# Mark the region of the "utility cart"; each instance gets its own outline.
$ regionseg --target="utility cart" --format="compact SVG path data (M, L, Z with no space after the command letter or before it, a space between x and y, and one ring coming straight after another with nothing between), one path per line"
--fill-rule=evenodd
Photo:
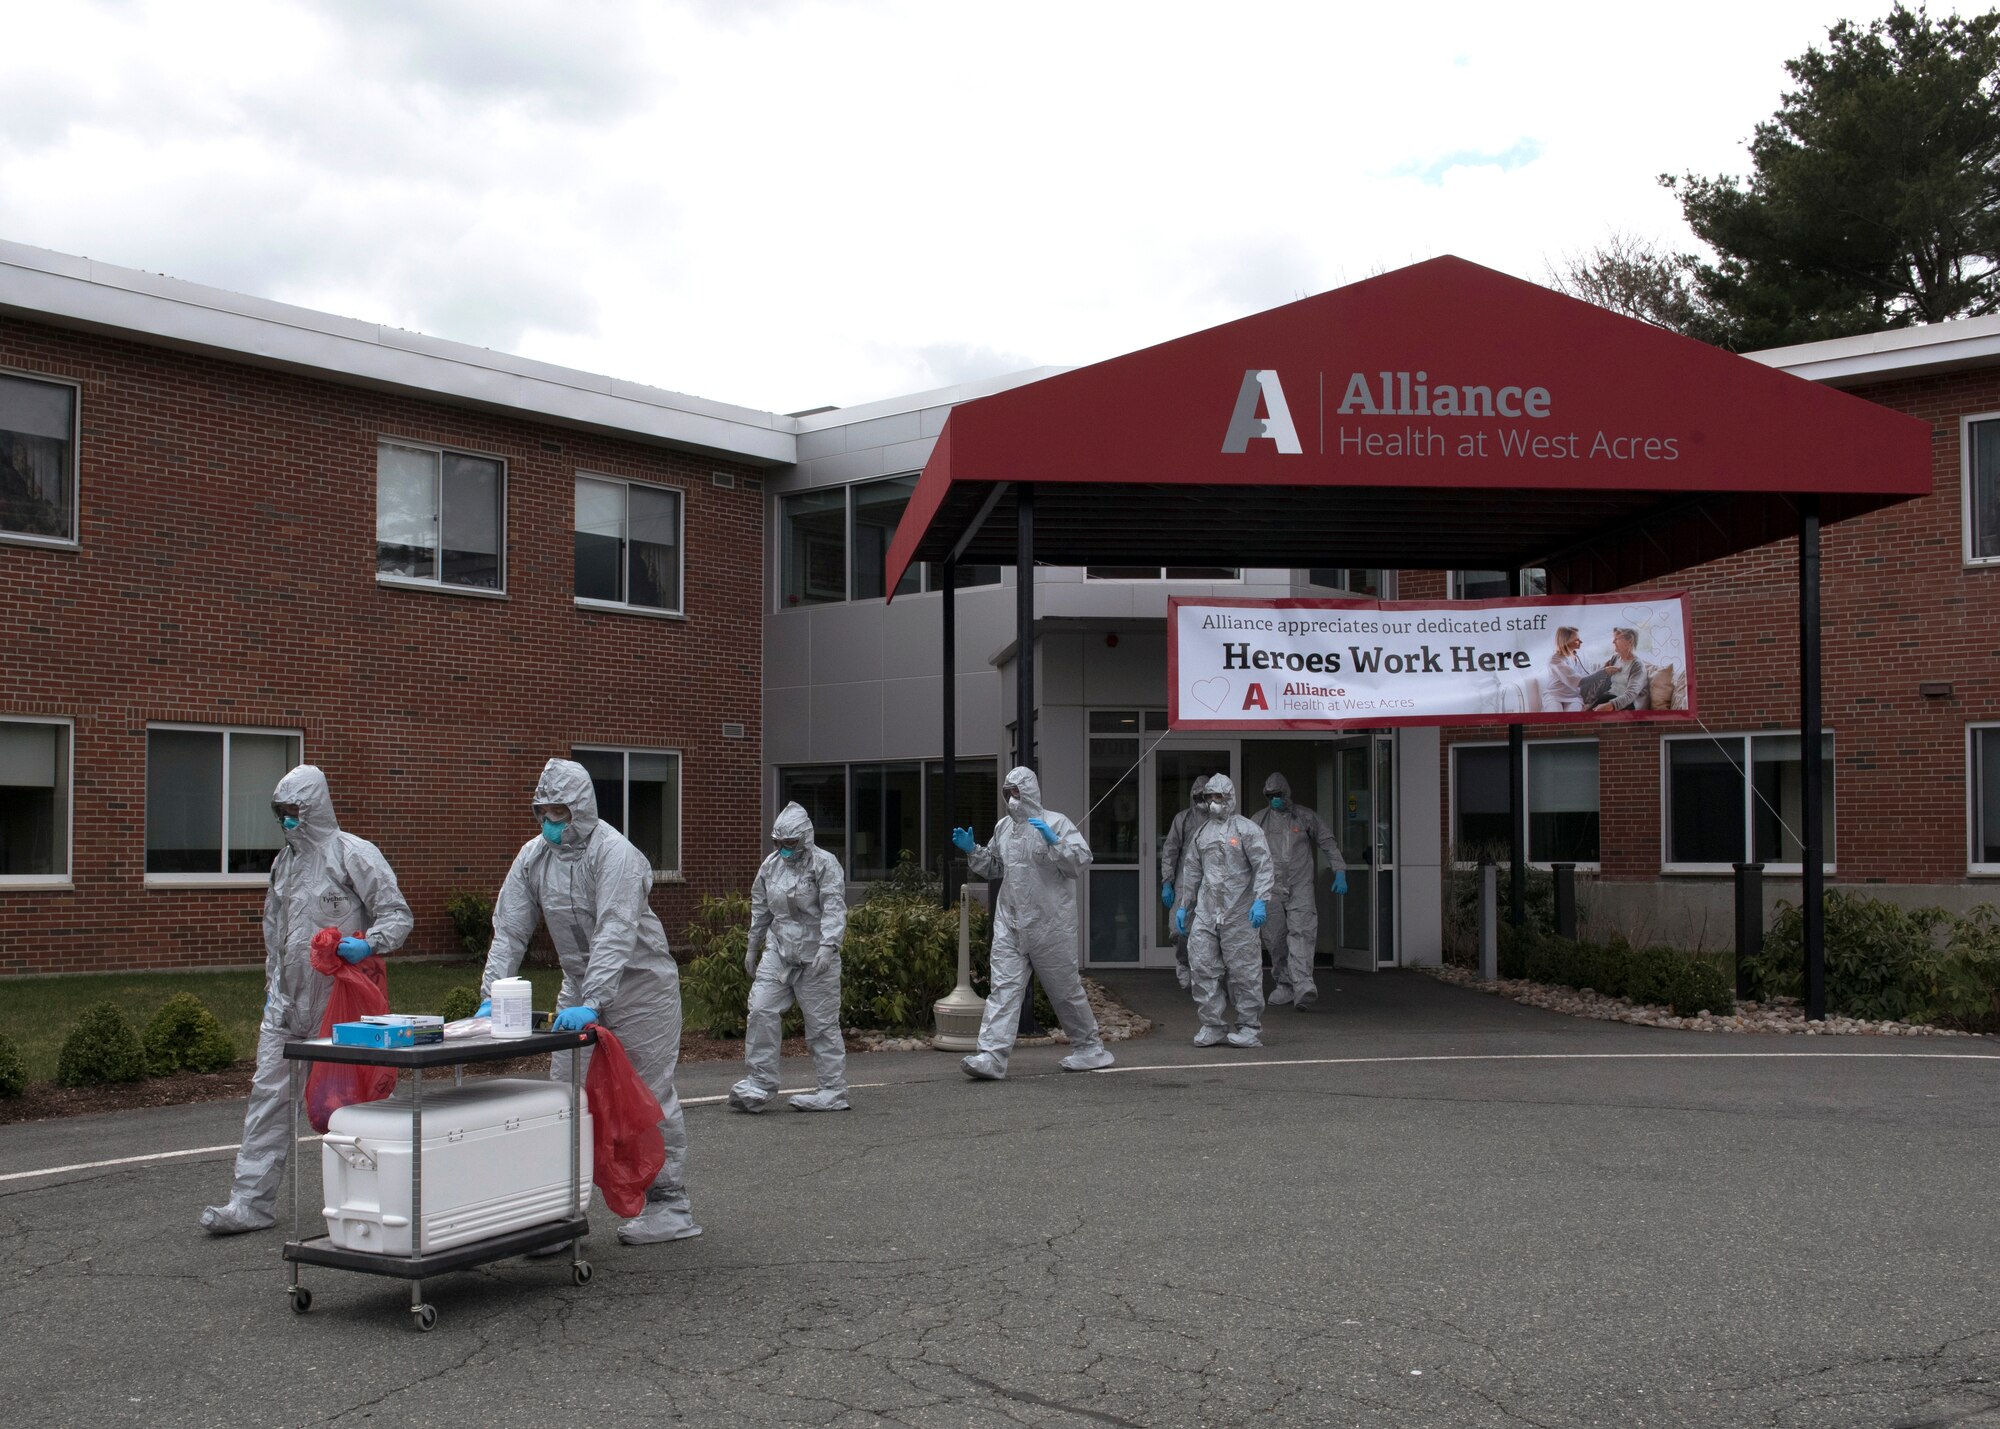
M288 1294L293 1312L304 1315L313 1303L310 1289L300 1281L300 1266L314 1265L406 1280L411 1284L410 1315L417 1330L430 1331L437 1322L436 1308L423 1299L426 1278L471 1268L570 1242L570 1276L576 1285L588 1284L593 1272L580 1247L590 1228L583 1204L581 1055L570 1058L567 1104L568 1196L558 1217L468 1240L463 1231L443 1249L426 1250L423 1204L425 1070L445 1065L455 1069L453 1090L433 1093L434 1108L465 1091L463 1068L466 1064L585 1049L598 1041L594 1026L571 1032L539 1031L523 1038L449 1038L441 1043L394 1049L335 1044L324 1038L287 1043L294 1138L290 1170L293 1229L282 1255L289 1266ZM398 1242L407 1229L408 1253L366 1250L336 1244L331 1232L309 1237L302 1235L299 1212L301 1067L318 1061L397 1068L398 1091L391 1100L353 1105L395 1114L399 1131L404 1107L408 1106L409 1216L381 1214L378 1233L393 1225ZM322 1155L337 1154L348 1164L378 1170L374 1157L355 1137L330 1134L321 1139Z

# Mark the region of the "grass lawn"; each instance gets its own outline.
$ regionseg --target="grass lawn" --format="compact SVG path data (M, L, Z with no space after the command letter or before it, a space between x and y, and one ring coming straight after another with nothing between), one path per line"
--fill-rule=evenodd
M81 1008L101 999L110 998L129 1014L142 1035L147 1021L172 994L186 991L201 999L218 1017L244 1060L253 1055L264 1001L264 977L261 969L217 972L102 974L21 978L0 982L0 1031L21 1051L30 1081L53 1080L61 1045ZM391 957L388 981L392 1011L437 1014L448 991L455 987L478 984L483 965L478 961L401 962ZM520 974L533 980L537 1008L553 1008L562 975L557 968L527 968Z

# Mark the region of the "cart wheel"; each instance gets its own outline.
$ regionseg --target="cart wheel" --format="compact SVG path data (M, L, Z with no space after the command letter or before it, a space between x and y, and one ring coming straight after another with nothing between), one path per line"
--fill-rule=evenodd
M292 1287L289 1293L290 1306L294 1314L303 1315L309 1311L312 1301L312 1295L310 1289L301 1285Z
M435 1307L429 1304L424 1304L414 1309L416 1328L421 1332L428 1332L434 1329L437 1322L437 1313Z
M592 1267L588 1261L577 1261L572 1264L571 1275L574 1283L579 1286L587 1285L591 1281L593 1273Z

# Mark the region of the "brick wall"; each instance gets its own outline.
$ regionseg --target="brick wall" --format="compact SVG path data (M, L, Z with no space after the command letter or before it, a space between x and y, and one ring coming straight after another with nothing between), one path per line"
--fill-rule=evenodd
M1966 725L2000 718L2000 568L1964 568L1959 418L2000 410L2000 369L1873 384L1854 394L1932 422L1933 493L1862 518L1827 526L1822 531L1823 724L1834 733L1836 882L1906 884L1966 882ZM1718 734L1798 727L1797 543L1788 541L1700 566L1658 583L1659 588L1685 587L1693 593L1698 704L1702 723ZM1641 880L1660 876L1661 725L1600 731L1600 840L1605 880ZM1446 788L1452 742L1495 738L1491 729L1445 730ZM1925 699L1917 690L1924 681L1949 681L1952 697ZM1436 575L1412 572L1404 577L1405 591ZM1442 812L1447 847L1451 838L1448 809Z
M0 318L0 366L82 384L80 549L63 551L0 543L0 713L61 715L75 720L72 890L0 889L0 974L259 963L262 888L149 888L144 881L146 727L152 720L302 729L305 758L326 770L343 826L383 848L417 917L408 952L452 951L443 901L457 889L494 893L515 852L534 831L527 802L542 762L581 743L681 750L683 882L659 885L652 899L673 940L699 895L747 885L760 853L762 490L752 470L718 460L60 329ZM464 448L506 460L506 599L387 587L375 581L376 445L383 435ZM685 621L582 609L573 604L573 477L581 469L677 486L685 492ZM743 738L723 739L722 722L742 722ZM734 488L713 485L713 472L732 472Z

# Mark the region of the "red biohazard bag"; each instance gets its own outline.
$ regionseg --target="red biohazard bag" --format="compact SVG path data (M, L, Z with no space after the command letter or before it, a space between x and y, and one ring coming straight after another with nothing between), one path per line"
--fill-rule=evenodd
M616 1035L600 1025L585 1080L593 1134L593 1179L611 1212L629 1220L645 1210L647 1192L664 1164L666 1152L659 1126L664 1113L655 1095L635 1071Z
M322 928L311 940L311 962L315 971L333 977L335 984L317 1035L323 1039L331 1035L332 1024L359 1020L364 1015L387 1015L386 964L378 953L352 964L339 956L336 948L344 935L336 927ZM306 1085L307 1114L314 1131L325 1133L332 1112L344 1105L374 1101L388 1096L396 1089L396 1068L314 1061Z

